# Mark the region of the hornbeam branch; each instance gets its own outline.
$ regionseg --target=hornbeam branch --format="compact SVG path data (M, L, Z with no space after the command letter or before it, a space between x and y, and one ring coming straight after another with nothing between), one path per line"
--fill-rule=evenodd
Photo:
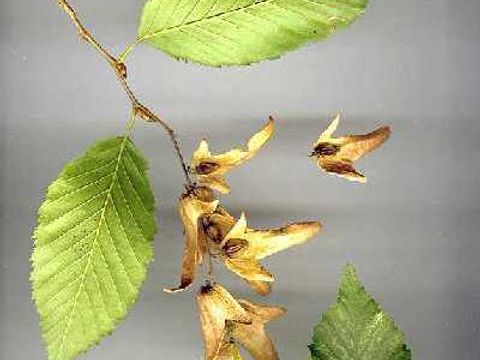
M113 69L117 77L120 84L127 95L131 103L134 116L139 116L144 120L150 122L154 122L163 127L170 139L174 147L178 159L181 165L185 178L188 187L193 187L189 172L176 135L172 127L166 121L140 102L135 94L132 90L127 80L127 68L125 64L110 53L97 41L80 20L76 12L67 0L57 0L58 3L62 10L64 10L75 26L80 37L89 43L105 60Z

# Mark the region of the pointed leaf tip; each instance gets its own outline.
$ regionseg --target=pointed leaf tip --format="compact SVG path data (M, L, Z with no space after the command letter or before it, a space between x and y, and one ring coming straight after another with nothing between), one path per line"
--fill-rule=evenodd
M309 347L311 354L312 360L336 360L341 359L350 360L408 360L412 358L411 352L404 343L404 334L397 328L388 314L382 310L372 297L365 291L358 277L356 269L352 264L348 264L343 271L337 302L326 311L314 331L313 342Z

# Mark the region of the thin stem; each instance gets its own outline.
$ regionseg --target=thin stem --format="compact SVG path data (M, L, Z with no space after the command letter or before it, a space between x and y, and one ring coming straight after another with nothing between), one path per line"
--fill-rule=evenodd
M93 48L104 58L114 71L123 89L127 95L132 105L132 112L134 116L138 116L148 122L154 122L163 127L170 139L174 147L176 155L181 165L187 185L192 187L192 183L189 172L176 135L174 131L167 122L166 120L157 115L151 110L140 102L131 88L127 80L127 69L123 60L134 47L136 43L132 43L122 55L118 59L110 53L96 40L79 19L75 11L67 0L57 0L60 7L69 17L77 29L80 37L92 45Z
M132 107L130 114L129 119L126 125L126 129L125 134L126 136L130 136L130 134L134 125L136 118L136 113L134 109Z
M137 44L138 44L143 40L139 39L136 39L136 40L128 44L124 51L120 54L118 60L121 62L125 62L125 60L128 56L133 50Z

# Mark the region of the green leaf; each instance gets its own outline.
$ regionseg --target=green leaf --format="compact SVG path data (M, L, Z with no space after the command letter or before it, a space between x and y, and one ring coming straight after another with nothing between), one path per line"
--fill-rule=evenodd
M148 0L144 7L141 19L138 42L144 41L176 58L195 62L211 66L234 65L245 65L268 59L278 58L285 53L311 41L325 38L336 30L349 24L363 12L368 0Z
M344 272L336 303L322 315L321 322L315 327L313 343L310 347L312 360L408 360L412 359L411 351L404 344L404 335L394 324L392 319L379 306L370 296L361 285L354 267L348 264Z
M125 317L138 295L140 286L146 277L147 265L152 259L152 239L156 229L154 214L154 200L146 174L147 163L128 137L107 138L95 144L82 155L65 166L57 179L49 186L46 198L39 210L38 226L34 232L33 270L31 276L33 287L33 297L41 319L43 336L48 349L49 359L56 360L71 359L90 348L112 331L120 320Z

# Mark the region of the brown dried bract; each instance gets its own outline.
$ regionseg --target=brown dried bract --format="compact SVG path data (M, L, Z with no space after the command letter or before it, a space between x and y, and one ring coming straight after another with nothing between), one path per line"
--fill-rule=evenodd
M255 360L278 360L278 356L272 341L265 331L265 323L280 317L287 312L284 308L273 306L257 305L245 300L235 300L227 290L219 284L203 286L197 298L201 318L201 322L205 345L205 360L241 360L237 343L243 346Z
M202 287L197 297L197 303L200 311L201 323L205 344L205 360L211 360L216 359L219 353L225 338L226 322L230 321L235 323L252 324L252 317L233 297L226 289L216 283L213 287L209 285Z
M242 358L240 354L238 346L235 342L235 341L228 339L229 340L224 340L216 357L215 360L242 360Z
M180 284L178 287L170 288L164 290L171 293L181 291L188 287L195 279L197 266L201 264L203 256L207 250L207 244L203 226L203 219L214 212L218 205L218 200L214 200L210 190L203 188L197 188L182 195L179 201L179 210L180 216L184 225L185 239L185 243L182 272Z
M389 137L391 132L389 127L382 127L370 133L362 135L350 135L334 138L333 134L337 128L341 117L337 115L324 132L320 136L314 145L313 151L311 156L315 157L319 167L328 173L336 175L347 179L353 181L365 183L368 179L354 168L353 163L354 162L383 144Z
M268 230L257 230L248 228L245 216L243 213L240 218L230 229L220 244L218 245L219 253L218 257L223 261L226 267L247 281L258 294L267 295L271 289L269 283L274 281L273 275L264 267L260 264L259 260L290 247L304 243L310 239L319 232L321 228L321 224L317 222L308 222L296 223L285 226L278 229Z
M246 280L247 284L258 294L262 296L266 296L270 294L272 290L272 284L271 282L261 281L252 281Z
M281 307L260 305L254 304L245 300L239 300L239 302L242 306L252 318L252 322L249 324L234 323L232 326L232 337L242 345L251 355L256 360L278 360L279 358L273 343L271 339L265 331L265 324L270 321L278 318L282 316L286 313L286 309Z
M274 130L274 121L271 116L266 126L251 137L248 141L246 150L239 148L235 148L227 152L215 155L210 152L208 144L206 140L202 141L196 151L194 152L191 164L191 170L196 174L198 182L222 193L230 193L230 188L225 179L225 174L232 169L244 163L253 157L267 142L273 134Z
M217 254L221 254L222 250L218 247L236 222L235 218L232 216L224 209L220 206L218 206L216 211L210 216L206 222L205 227L206 235L209 242L211 243L212 247L217 249ZM250 281L245 279L248 284L254 289L254 291L263 296L270 294L271 290L271 282L261 281ZM246 241L240 239L240 245L237 238L236 246L227 246L228 250L225 252L232 256L236 251L240 250L240 246L243 248Z
M217 245L221 244L221 243L235 223L236 222L235 218L231 215L222 207L218 206L215 212L210 216L208 218L205 225L205 229L208 240Z

